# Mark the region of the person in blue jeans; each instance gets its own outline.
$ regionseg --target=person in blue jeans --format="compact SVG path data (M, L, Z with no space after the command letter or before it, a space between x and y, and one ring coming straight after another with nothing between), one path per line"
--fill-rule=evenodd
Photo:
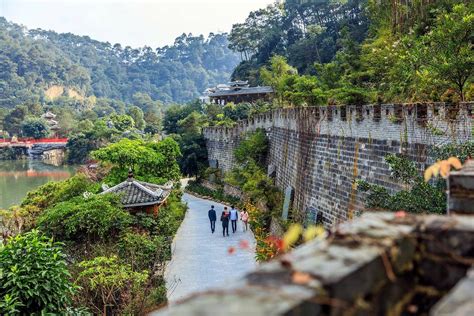
M210 221L211 231L213 234L215 230L215 226L216 220L217 218L215 208L214 210L214 205L211 205L211 209L208 212L208 216Z
M234 234L237 230L238 212L235 208L234 206L231 206L230 214L230 218L232 227L232 231Z

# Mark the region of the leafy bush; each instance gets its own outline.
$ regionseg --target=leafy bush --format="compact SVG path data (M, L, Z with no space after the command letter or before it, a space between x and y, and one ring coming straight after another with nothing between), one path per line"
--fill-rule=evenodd
M329 102L344 105L359 105L366 104L370 102L370 96L366 89L360 88L353 86L350 85L335 89L329 91L329 93L333 102Z
M61 250L61 245L42 235L37 230L10 238L5 246L0 244L0 314L30 314L47 312L52 313L60 313L70 303L70 299L75 289L69 280L69 275L64 255Z
M154 264L160 262L170 259L171 255L169 244L164 236L157 236L151 237L147 234L127 233L121 237L118 247L120 258L126 263L130 265L133 271L139 271L147 269L152 269Z
M411 184L420 180L421 180L421 177L415 163L409 160L402 156L393 154L389 154L384 157L385 161L389 164L389 168L391 172L391 176L395 179L405 184Z
M87 160L89 153L93 150L97 149L97 142L94 141L94 139L91 139L90 135L86 135L83 133L77 133L70 136L66 145L67 151L67 162L70 164L78 164L83 163Z
M212 190L205 187L198 183L199 182L190 181L186 187L186 191L193 192L202 196L210 197L211 198L216 201L219 201L233 205L237 205L240 203L240 199L232 196L228 195L225 194L222 188L221 188L217 190Z
M142 232L144 232L148 233L152 235L157 233L157 229L158 225L157 218L153 215L145 213L140 212L133 215L133 224L134 228Z
M80 196L82 194L87 191L93 193L97 192L99 188L99 184L92 182L85 174L79 173L67 180L55 182L52 181L45 184L32 191L28 192L21 205L23 207L29 205L35 206L40 209L44 209L58 202L66 201L74 197Z
M398 192L394 194L390 194L388 190L383 187L378 185L374 185L362 180L357 180L357 188L362 192L368 192L366 199L366 207L371 208L382 209L394 211L403 210L413 213L436 213L441 214L445 213L446 202L445 187L444 180L436 180L434 184L426 183L418 173L414 163L401 156L395 155L388 155L384 158L389 165L393 178L401 184L406 186L406 189Z
M181 193L173 192L168 198L165 206L161 207L158 216L157 223L158 221L157 229L157 233L168 238L172 238L175 234L184 218L187 206L181 202Z
M471 142L467 142L459 144L450 144L442 146L437 147L433 149L433 153L437 161L438 160L444 160L450 157L457 157L463 162L468 159L474 157L474 141L469 141Z
M91 260L83 261L78 264L80 271L75 283L81 287L75 298L79 305L88 307L94 314L112 315L125 314L132 311L136 314L141 314L140 309L140 303L143 299L143 288L148 278L148 271L135 272L129 264L121 264L116 256L110 257L97 257Z
M259 166L264 166L266 161L267 154L268 148L268 139L263 129L259 129L253 133L248 134L245 138L234 151L234 155L237 162L241 164L252 160L256 162Z
M263 169L258 166L252 159L244 165L231 171L231 172L226 175L225 181L230 184L239 187L253 202L264 201L270 210L279 209L283 204L282 194L278 188L273 184L273 180L267 176Z
M39 228L50 235L63 240L70 240L77 241L81 240L94 241L111 239L117 236L124 230L132 224L132 217L127 211L123 210L118 197L110 194L104 195L94 195L89 198L76 197L64 202L59 203L44 212L39 219L38 224Z
M241 164L226 175L225 182L238 187L245 193L246 198L246 202L243 206L249 213L251 226L256 238L256 258L260 261L269 259L275 256L277 252L274 244L268 239L269 235L269 231L272 215L277 212L281 212L281 208L283 203L283 197L281 192L274 184L272 179L268 177L264 169L265 162L268 148L268 141L263 129L252 134L239 144L234 153L235 158Z

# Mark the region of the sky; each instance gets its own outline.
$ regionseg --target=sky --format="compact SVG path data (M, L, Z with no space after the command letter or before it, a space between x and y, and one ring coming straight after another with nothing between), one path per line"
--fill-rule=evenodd
M62 33L69 32L79 35L88 35L93 39L137 47L146 45L154 48L172 44L175 38L183 33L203 34L207 35L211 32L229 32L233 23L244 22L249 12L266 6L275 0L0 0L0 15L12 22L24 25L29 29L40 28Z

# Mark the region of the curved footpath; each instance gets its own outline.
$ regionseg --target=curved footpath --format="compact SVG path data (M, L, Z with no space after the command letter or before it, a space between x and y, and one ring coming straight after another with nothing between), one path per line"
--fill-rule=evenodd
M172 258L167 267L165 273L168 300L170 305L184 298L197 291L202 291L221 285L225 282L231 284L233 279L237 279L256 267L255 254L255 240L252 231L243 232L240 219L238 223L237 232L233 234L229 223L229 237L222 237L222 227L219 217L225 205L185 194L182 200L188 203L188 210L173 242L173 253ZM215 234L211 234L210 226L207 213L211 205L215 206L218 217ZM242 248L246 243L250 244L246 250ZM231 247L235 248L235 252L230 251Z

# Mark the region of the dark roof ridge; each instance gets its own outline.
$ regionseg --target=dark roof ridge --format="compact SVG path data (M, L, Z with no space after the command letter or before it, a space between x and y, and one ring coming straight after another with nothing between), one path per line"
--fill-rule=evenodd
M160 197L162 193L160 194L157 193L149 189L139 182L135 180L134 179L131 183L140 189L153 196L154 197Z

